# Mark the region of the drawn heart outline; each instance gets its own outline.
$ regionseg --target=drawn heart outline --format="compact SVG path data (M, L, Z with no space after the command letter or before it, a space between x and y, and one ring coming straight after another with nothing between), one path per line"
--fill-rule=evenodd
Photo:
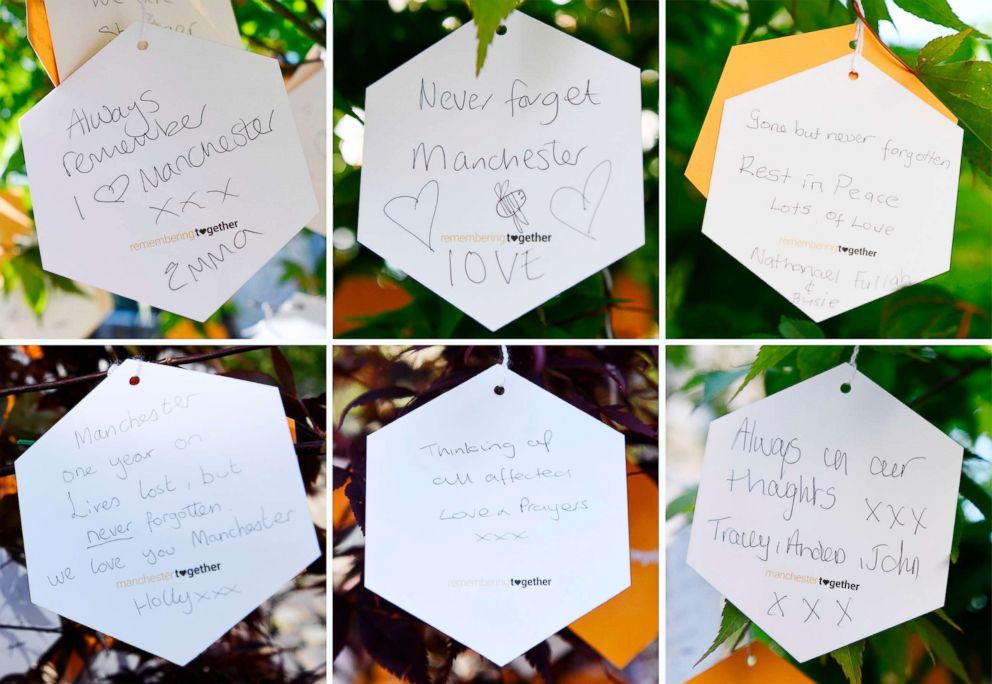
M592 235L592 227L612 176L612 163L607 159L593 167L586 179L581 191L573 186L564 186L557 189L552 195L550 203L550 211L553 217L563 224L590 239L596 240Z
M430 251L434 251L431 242L433 227L439 201L439 183L435 180L429 180L420 190L416 196L403 195L392 198L383 206L383 212L387 218L426 246ZM423 225L410 228L411 219L418 218L422 206L429 209L429 222L421 218ZM424 217L428 216L425 210Z
M98 187L94 193L93 197L95 201L103 203L123 203L122 198L129 188L130 182L130 177L126 174L121 174L108 184ZM124 183L123 188L118 192L115 186L123 179Z

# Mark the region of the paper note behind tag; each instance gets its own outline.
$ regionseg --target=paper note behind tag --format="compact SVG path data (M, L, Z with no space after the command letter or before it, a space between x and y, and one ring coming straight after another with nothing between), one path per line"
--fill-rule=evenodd
M368 436L365 583L369 589L502 666L627 587L630 581L624 440L621 434L513 372L494 366Z
M859 59L857 80L850 79L851 59L843 57L725 101L702 232L817 323L949 269L960 164L963 131L869 62Z
M138 49L139 27L133 25L19 120L44 269L202 322L212 314L316 214L317 205L277 61L151 25L144 28L147 49Z
M491 330L496 330L644 244L643 167L640 120L640 82L638 69L522 13L514 12L505 20L506 34L496 36L481 74L475 75L477 41L475 25L468 23L367 88L358 232L359 241Z
M141 25L143 10L145 24L165 28L184 34L239 48L241 44L239 28L229 0L170 0L166 2L148 2L144 0L85 1L77 0L44 0L49 34L59 78L62 82L118 35L133 24ZM37 24L34 30L43 30Z
M186 664L310 564L320 553L301 476L277 388L213 375L129 360L122 364L15 462L32 601L57 613L178 664Z
M319 208L319 212L306 226L321 234L326 235L326 175L327 165L326 132L327 128L326 83L327 73L322 63L318 69L308 70L298 80L294 78L287 84L289 89L289 100L296 122Z
M7 339L88 339L113 310L113 299L108 293L84 285L79 293L63 291L50 284L44 311L40 315L26 302L22 286L15 287L9 295L0 294L0 336Z
M732 47L684 174L704 196L708 196L710 181L724 103L728 99L844 56L850 57L852 50L850 44L855 34L855 24L744 44ZM926 87L917 77L893 59L869 32L865 32L863 57L952 122L957 122L956 117Z
M29 597L27 574L23 567L12 559L6 549L0 548L0 625L0 679L9 675L21 675L35 666L39 657L53 645L60 635L53 631L49 632L41 630L57 630L60 625L58 616L33 604ZM19 626L38 628L39 631L15 629Z
M711 422L693 520L688 563L798 661L803 662L943 606L947 580L962 461L962 447L846 363Z

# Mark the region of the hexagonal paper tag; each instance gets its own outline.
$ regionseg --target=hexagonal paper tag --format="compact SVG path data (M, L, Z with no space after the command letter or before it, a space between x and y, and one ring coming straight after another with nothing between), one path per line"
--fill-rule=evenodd
M495 37L481 74L476 77L476 27L471 22L367 88L358 236L362 243L491 330L496 330L644 244L643 176L639 69L517 11L505 21L506 33Z
M22 523L32 602L182 666L191 660L309 565L320 553L279 392L272 387L223 377L128 360L99 385L15 462Z
M142 28L133 24L20 119L43 265L47 270L200 321L210 316L318 211L313 190L278 64L272 59L150 25L143 28L147 49L138 49Z
M365 586L501 666L629 586L630 581L624 440L621 434L509 370L496 365L369 436L368 440Z
M943 606L962 461L962 447L846 363L711 422L688 552L688 563L796 659L803 662Z
M821 321L942 273L949 268L963 133L959 127L865 59L856 61L857 79L850 78L851 57L842 57L725 101L702 232L814 320Z

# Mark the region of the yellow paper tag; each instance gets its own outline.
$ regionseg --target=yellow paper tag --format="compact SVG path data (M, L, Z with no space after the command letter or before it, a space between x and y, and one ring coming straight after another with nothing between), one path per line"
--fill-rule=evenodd
M684 174L704 196L708 196L709 187L724 103L727 99L769 84L851 53L850 44L855 34L855 24L781 38L733 46L723 70ZM919 79L892 58L869 31L864 34L864 57L901 85L956 124L957 119L926 87Z
M27 0L26 9L28 40L53 83L57 86L60 83L49 26L46 6L43 0Z
M659 562L659 524L658 517L659 493L654 481L642 474L628 476L628 514L631 560L631 583L630 587L569 625L575 633L617 668L622 669L658 636ZM623 629L616 628L623 623Z

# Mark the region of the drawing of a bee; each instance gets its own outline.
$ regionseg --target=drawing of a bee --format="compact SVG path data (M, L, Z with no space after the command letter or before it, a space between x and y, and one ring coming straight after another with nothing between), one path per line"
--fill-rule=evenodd
M496 211L499 216L505 218L511 218L513 221L518 233L523 233L522 225L530 225L522 211L527 199L525 192L522 190L509 191L509 179L502 183L498 183L494 186L494 190L497 197Z

